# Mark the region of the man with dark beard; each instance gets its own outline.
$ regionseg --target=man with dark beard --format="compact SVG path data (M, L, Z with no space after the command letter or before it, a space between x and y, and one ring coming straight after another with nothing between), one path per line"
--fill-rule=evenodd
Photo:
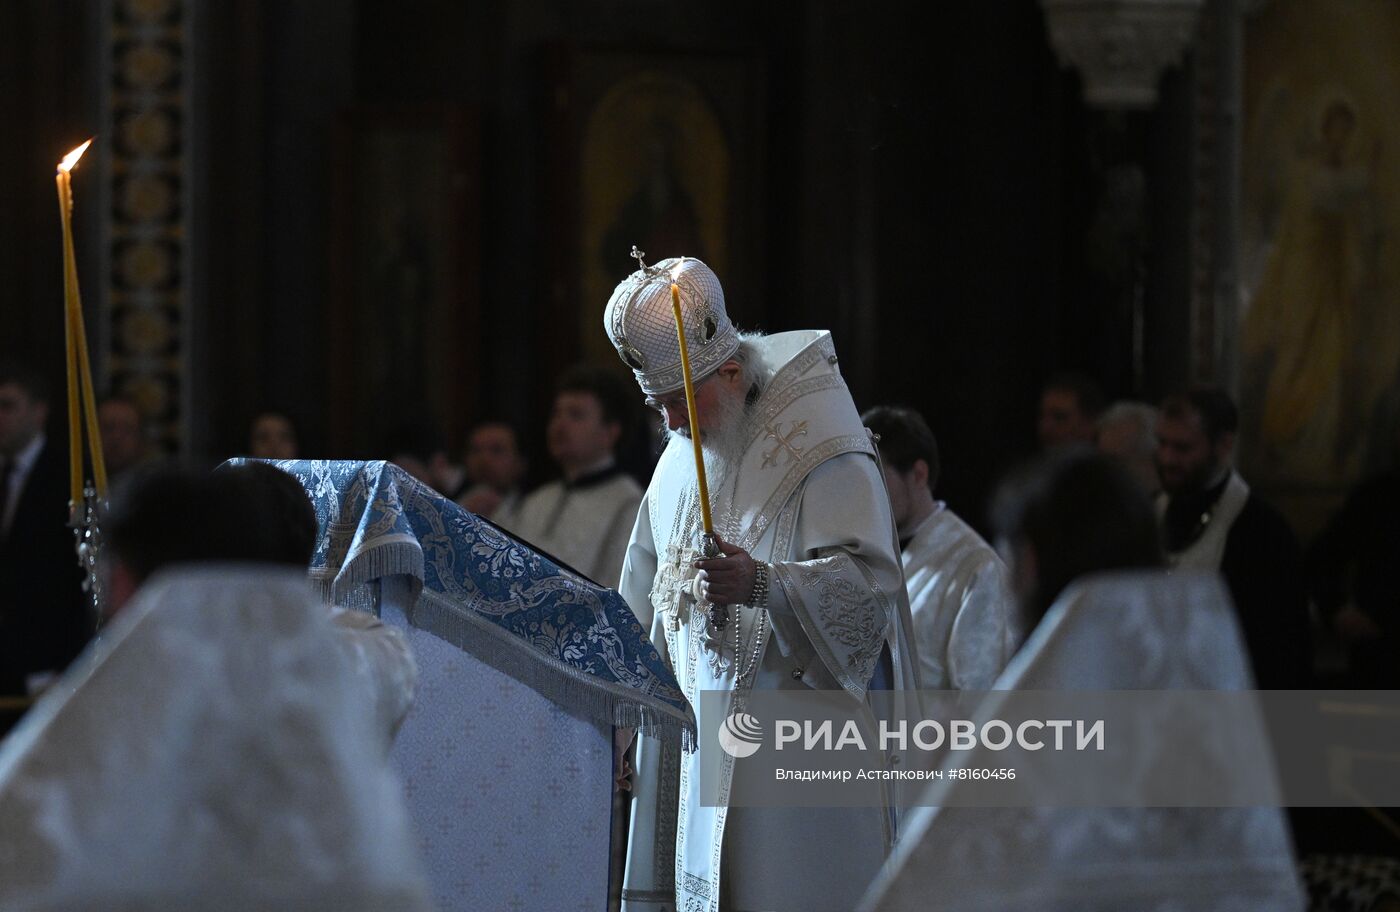
M1217 570L1224 576L1238 614L1259 688L1286 689L1305 686L1310 676L1309 624L1300 548L1284 518L1255 495L1232 465L1238 415L1234 403L1222 389L1202 389L1166 398L1157 427L1157 462L1163 490L1157 502L1169 561L1175 567Z
M638 270L616 287L603 320L611 341L672 435L642 502L618 587L650 632L694 705L704 690L727 694L726 714L742 710L754 691L783 689L832 691L863 713L870 689L912 689L915 679L908 611L888 498L871 441L838 370L832 338L824 331L789 332L767 337L741 336L726 315L723 291L714 273L701 261L683 257ZM885 858L893 838L886 808L768 808L703 806L698 765L713 743L662 760L660 744L642 739L622 908L631 912L689 909L849 910ZM695 410L721 556L706 560L696 545L702 515L671 291L676 283L695 386ZM727 764L720 794L742 773Z

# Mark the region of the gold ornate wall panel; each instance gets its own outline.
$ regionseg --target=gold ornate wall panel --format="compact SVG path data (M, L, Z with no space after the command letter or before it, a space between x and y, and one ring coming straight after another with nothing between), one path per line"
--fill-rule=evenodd
M106 374L108 391L131 398L143 413L151 438L168 453L188 451L189 344L186 276L188 147L188 10L186 0L110 0L106 19L108 176L107 246L105 259L107 299L103 336L107 344Z

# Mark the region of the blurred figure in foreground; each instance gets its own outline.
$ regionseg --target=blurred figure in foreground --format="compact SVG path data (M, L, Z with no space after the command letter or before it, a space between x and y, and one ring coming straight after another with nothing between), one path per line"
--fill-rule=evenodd
M1000 489L992 507L998 545L1011 569L1013 584L1021 609L1025 631L1032 631L1067 586L1086 574L1118 570L1161 568L1164 561L1156 519L1149 499L1125 471L1108 458L1088 451L1055 454L1011 477Z
M411 694L411 658L367 628L343 634L308 584L305 567L315 541L315 517L299 484L270 466L253 465L204 477L171 472L154 475L131 487L129 503L114 507L105 557L115 616L89 652L49 691L0 748L0 853L0 907L13 908L161 910L176 908L330 908L354 910L426 909L425 891L398 784L387 768L389 683ZM367 674L365 660L385 662ZM351 640L373 636L372 646Z
M1036 779L1035 770L1021 769L1019 806L975 806L986 784L948 775L930 784L909 818L891 858L858 907L863 912L901 912L915 908L980 909L1002 912L1118 912L1125 909L1186 909L1219 912L1302 912L1304 906L1283 815L1276 807L1144 807L1154 774L1133 766L1113 786L1139 800L1122 806L1055 806L1055 797L1074 787L1080 795L1102 789L1092 777L1074 781L1073 761L1061 776ZM977 722L996 717L1015 699L1073 691L1078 700L1092 700L1096 691L1245 690L1252 682L1226 591L1214 573L1162 573L1154 511L1140 487L1105 456L1081 451L1059 454L1016 475L1001 489L995 511L998 540L1006 547L1031 634L977 714ZM1273 779L1261 720L1254 717L1230 717L1251 729L1250 740L1203 738L1189 744L1159 736L1156 759L1146 754L1146 767L1188 762L1238 789ZM991 768L1017 763L983 744L948 761L945 771ZM1144 718L1173 703L1135 695ZM1259 750L1258 762L1247 762L1229 748L1243 743Z

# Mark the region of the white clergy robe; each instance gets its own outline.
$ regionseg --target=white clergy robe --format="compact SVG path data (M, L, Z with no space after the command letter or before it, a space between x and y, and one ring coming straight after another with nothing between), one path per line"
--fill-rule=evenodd
M1301 912L1304 908L1285 817L1279 807L1129 807L961 806L957 796L977 788L969 779L934 780L907 819L894 855L857 909L861 912L903 912L914 909L960 912L1120 912L1124 910L1188 910L1206 912ZM1151 572L1092 573L1075 581L1060 596L994 685L996 691L1247 690L1254 686L1228 594L1216 574ZM1222 781L1274 782L1276 773L1266 753L1252 764L1235 754L1215 755L1212 768ZM1001 755L981 744L944 767L995 767ZM978 711L978 720L997 717L997 704L991 700ZM1148 788L1128 770L1120 787ZM1171 763L1174 745L1163 743L1162 762ZM1140 772L1150 780L1157 764L1143 764ZM1262 745L1263 715L1254 726Z
M407 680L406 671L391 671L395 646L369 631L375 643L351 642L360 633L334 625L300 569L225 564L170 568L155 575L0 745L0 908L32 910L200 910L287 909L353 912L426 911L430 905L399 785L387 766L385 720L406 696L373 698L373 681Z
M567 564L593 581L610 588L617 587L630 531L643 491L632 477L613 467L609 467L567 483L561 480L545 484L527 496L509 522L509 531Z
M361 702L372 714L375 732L380 736L386 755L398 730L412 706L418 678L418 668L405 637L397 630L383 623L370 612L335 608L330 615L338 646L356 672L364 691Z
M793 332L765 338L757 344L772 378L746 410L749 449L711 488L717 534L773 566L768 610L734 605L718 651L705 645L703 610L693 600L693 536L699 527L694 464L690 443L674 440L663 455L638 512L619 589L641 618L651 617L652 638L698 712L702 690L730 693L726 714L743 710L753 690L816 689L842 692L860 707L883 651L889 649L894 688L912 691L916 679L907 612L886 489L872 446L839 373L830 335L823 332ZM624 912L764 910L850 910L883 862L895 837L887 808L735 808L701 806L699 763L702 752L718 749L703 739L696 752L665 751L651 738L639 742L628 859L623 890ZM735 775L732 758L721 761L725 783Z
M932 690L988 690L1006 665L1019 643L1016 602L1006 568L993 549L966 523L939 501L932 512L917 528L901 554L920 665L920 686Z

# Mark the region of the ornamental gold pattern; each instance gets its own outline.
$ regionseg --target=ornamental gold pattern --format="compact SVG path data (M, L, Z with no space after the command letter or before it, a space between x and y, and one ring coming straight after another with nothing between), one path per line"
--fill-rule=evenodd
M186 248L188 214L185 201L188 160L188 0L115 0L107 24L107 134L114 138L108 153L108 190L105 331L108 389L132 400L140 411L153 439L167 452L181 452L187 445L186 397L189 371Z

